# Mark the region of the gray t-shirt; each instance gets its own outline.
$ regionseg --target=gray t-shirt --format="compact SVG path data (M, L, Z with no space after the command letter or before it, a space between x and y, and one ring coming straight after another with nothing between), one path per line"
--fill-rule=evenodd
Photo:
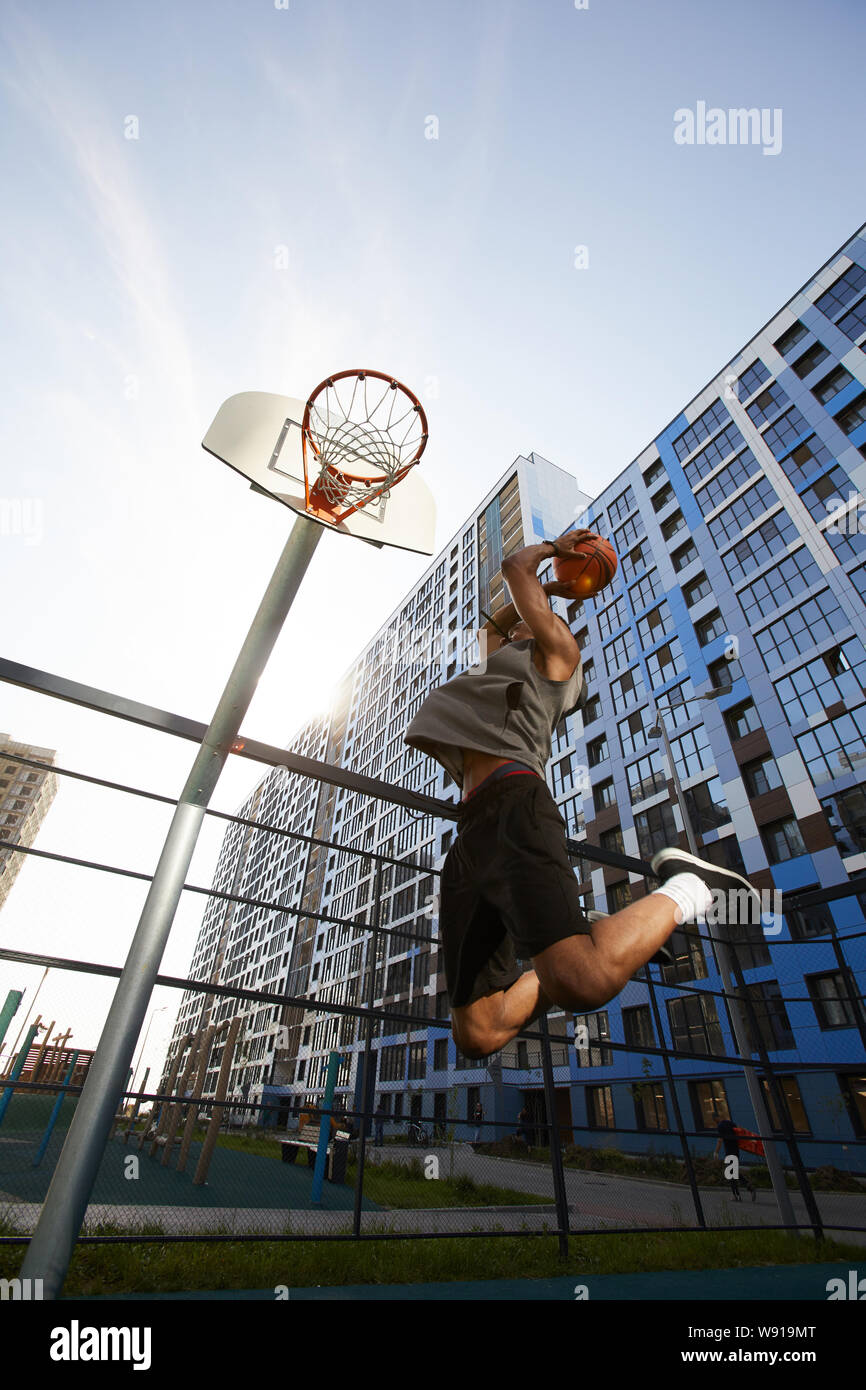
M488 657L485 668L473 667L433 691L407 728L403 741L440 762L459 785L463 786L463 748L523 762L543 777L551 752L552 732L561 718L585 702L581 659L569 680L556 682L543 676L532 662L536 642L531 639L505 645Z

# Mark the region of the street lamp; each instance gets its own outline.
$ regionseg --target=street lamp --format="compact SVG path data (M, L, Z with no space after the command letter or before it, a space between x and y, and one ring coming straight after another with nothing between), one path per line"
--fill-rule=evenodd
M741 1057L751 1056L752 1048L732 966L730 944L724 940L722 924L717 921L714 941L726 1003L738 1052ZM647 731L650 738L661 738L690 851L698 859L697 840L674 758L666 727L658 706L654 704L656 724ZM775 1141L764 1138L765 1155L774 1193L783 1223L793 1228L796 1220L784 1174L776 1149ZM759 1133L763 1136L770 1136L771 1124L754 1066L743 1067L746 1084ZM694 697L701 701L714 700L727 693L730 686L714 689Z
M155 1013L164 1011L168 1008L168 1004L152 1010L145 1033L132 1081L129 1088L131 1092L135 1092L135 1077L141 1065L150 1029Z

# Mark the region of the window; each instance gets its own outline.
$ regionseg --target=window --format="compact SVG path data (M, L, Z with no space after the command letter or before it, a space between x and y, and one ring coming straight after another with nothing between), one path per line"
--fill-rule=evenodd
M641 539L645 533L645 527L639 512L629 518L620 528L613 533L613 545L618 555L633 546L635 542Z
M612 604L601 611L598 616L599 631L603 640L614 631L623 627L626 621L624 600L620 597Z
M805 981L817 1019L819 1027L822 1031L857 1026L856 1007L862 1018L864 1012L856 1000L852 1004L851 991L846 986L846 981L841 971L836 971L804 976Z
M773 612L805 589L820 581L822 572L804 547L787 557L756 580L739 591L737 596L746 618L750 624Z
M573 788L573 777L571 756L567 755L558 761L552 764L552 779L554 796L557 797Z
M635 613L639 612L650 605L659 593L658 570L652 570L641 579L637 584L633 585L629 591L630 602Z
M747 792L750 798L762 795L783 785L780 772L774 758L769 755L746 763L741 769L742 775Z
M707 523L710 534L717 546L722 546L726 539L731 539L778 501L778 496L767 478L763 477L722 512Z
M764 431L763 439L778 460L782 458L802 438L812 432L807 420L796 407L792 407Z
M712 590L706 574L702 573L682 589L687 606L693 606L702 599L711 595Z
M752 701L748 700L733 707L725 713L725 721L731 740L737 740L744 737L749 733L754 732L762 728L759 715Z
M858 765L862 766L866 749L866 711L861 709L851 713L847 713L799 736L795 740L813 783L818 784L858 770Z
M603 735L598 738L587 743L587 753L588 763L590 767L596 766L608 757L609 753L606 735Z
M675 962L671 965L662 965L661 970L662 979L665 984L674 984L708 978L708 972L702 944L696 928L690 925L683 930L674 932L667 943L675 955Z
M411 1043L409 1047L409 1079L418 1079L426 1077L426 1065L427 1043L423 1042Z
M700 645L703 646L708 644L726 631L726 625L719 610L717 608L694 625Z
M625 1043L636 1049L644 1047L656 1047L651 1008L648 1004L634 1007L622 1008L622 1015Z
M679 572L698 558L698 552L693 542L690 541L673 552L672 559L675 571Z
M829 354L826 348L817 341L796 360L791 365L793 370L799 378L803 379L814 371L817 366L828 358Z
M866 392L861 392L852 402L835 416L836 422L845 433L849 435L866 421Z
M559 804L558 808L566 827L567 835L574 837L585 833L585 819L583 811L583 797L571 797Z
M640 856L647 861L660 849L669 846L677 846L678 836L672 809L669 803L664 802L654 806L643 812L636 812L634 818Z
M743 972L770 964L771 958L764 935L763 928L760 923L744 922L728 923L726 930L726 938Z
M832 455L823 443L815 434L808 439L802 442L785 458L782 465L787 476L794 485L799 487L815 474L832 461Z
M832 287L815 300L815 307L829 319L838 314L860 295L866 286L866 270L854 262L837 280Z
M837 1074L837 1080L855 1133L862 1138L866 1134L866 1075Z
M810 1134L811 1130L802 1099L798 1083L795 1077L777 1075L775 1079L781 1091L791 1129L797 1134ZM782 1128L774 1097L774 1092L766 1078L761 1078L761 1085L771 1124L775 1132L782 1133Z
M582 714L584 726L586 726L598 719L601 713L601 703L600 696L596 695L588 700L582 710Z
M654 511L657 513L661 512L666 506L674 500L675 496L674 490L669 482L664 487L660 488L653 496L651 500Z
M769 559L799 537L793 522L785 512L780 512L765 521L727 551L724 558L725 567L732 581L740 577L744 578L755 569L765 564Z
M866 797L862 784L839 793L830 798L823 800L821 804L841 855L845 857L858 853L866 852Z
M650 648L662 639L667 629L674 626L672 614L666 600L638 621L638 633L640 641L644 650Z
M807 852L795 817L788 817L761 827L761 835L770 864L777 864L803 855Z
M820 403L826 406L855 379L844 367L838 366L812 388L812 392Z
M737 660L732 658L723 657L709 664L708 669L710 680L714 689L722 689L732 686L734 682L740 679L743 674L740 664Z
M833 931L834 925L829 903L820 903L801 909L788 906L784 915L784 919L793 940L809 940ZM818 889L818 885L814 884L797 890L797 896L812 893Z
M448 1038L434 1040L434 1055L433 1070L446 1070L448 1066Z
M625 492L621 494L609 504L608 511L611 527L617 526L627 514L635 509L636 505L635 497L632 488L628 487Z
M729 421L730 417L721 400L716 400L682 434L672 441L674 452L681 463L705 439L724 423Z
M768 669L784 664L822 642L847 625L845 618L835 599L827 589L820 593L755 635L755 641Z
M782 388L777 383L773 383L750 404L746 408L753 423L759 427L788 404L789 398Z
M633 899L631 886L627 878L607 887L606 894L611 913L616 913L631 903Z
M624 854L625 850L621 827L617 826L602 833L599 839L600 847L611 852Z
M605 646L604 650L606 670L609 676L623 667L629 665L634 659L634 640L631 630L627 630Z
M681 778L690 778L714 765L714 759L704 727L699 726L675 739L671 739L671 747L677 770Z
M661 478L666 475L666 470L660 460L656 460L643 474L643 481L646 488L650 488Z
M634 667L629 670L621 677L611 682L611 692L615 708L619 710L626 707L645 695L645 688L642 675L639 667Z
M775 683L775 688L789 723L793 724L803 719L823 712L841 700L850 708L863 702L866 679L866 651L855 637L832 649Z
M655 752L625 767L632 802L637 803L665 790L666 786L666 775L662 768L660 752Z
M744 442L742 434L732 421L702 452L684 466L684 472L690 486L695 489L702 478L710 472L724 459L741 447Z
M653 688L658 689L674 677L684 664L684 658L678 638L674 638L647 656L646 661L649 677Z
M721 1119L731 1119L724 1082L717 1080L709 1081L689 1082L689 1090L696 1129L715 1130Z
M615 1129L615 1119L611 1088L607 1086L600 1087L586 1087L588 1125L593 1128L600 1129Z
M406 1049L404 1044L382 1048L380 1054L380 1081L405 1081L405 1059Z
M645 746L647 741L647 735L648 721L651 717L646 707L630 715L618 725L619 736L623 754L627 756Z
M775 349L781 356L786 356L796 344L800 342L808 335L809 331L802 322L798 321L774 342Z
M613 805L616 799L614 787L614 783L612 779L606 779L597 784L593 790L593 800L596 811L600 812L608 806Z
M738 398L742 403L749 398L772 375L762 360L758 359L740 374L736 389Z
M665 541L669 542L675 538L678 534L686 528L686 524L682 512L678 511L662 524L661 529L662 535Z
M757 473L761 471L760 466L749 449L745 449L707 483L701 489L695 496L705 516L719 506L741 486Z
M847 314L838 321L837 327L855 343L866 331L866 299L863 299Z
M635 546L626 554L621 557L620 566L623 577L627 582L635 578L636 574L647 567L651 562L650 554L645 541Z
M714 999L701 995L691 995L666 1001L673 1048L686 1053L705 1055L724 1052L724 1044Z
M613 1066L613 1055L610 1049L603 1046L603 1043L610 1040L608 1013L604 1010L590 1014L574 1014L574 1024L576 1037L580 1036L577 1031L581 1026L586 1028L587 1045L583 1048L576 1048L579 1068Z
M663 1083L659 1080L647 1080L631 1086L635 1102L636 1127L642 1130L661 1131L669 1129L666 1109Z
M699 783L685 790L684 796L692 823L697 833L701 835L727 824L731 819L720 780L716 778L712 778L707 781Z
M743 1010L751 1051L758 1051L758 1037L768 1051L788 1050L795 1047L795 1041L778 983L775 979L745 984L746 1001Z

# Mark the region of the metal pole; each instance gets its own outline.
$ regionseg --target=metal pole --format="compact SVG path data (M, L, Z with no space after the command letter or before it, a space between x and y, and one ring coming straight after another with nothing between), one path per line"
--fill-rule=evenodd
M731 1026L739 1056L744 1059L750 1059L752 1049L741 1005L735 986L729 948L719 934L713 938ZM790 1233L796 1236L796 1219L782 1168L774 1141L768 1137L763 1140L774 1195L778 1205L781 1222L792 1229ZM656 706L656 716L691 854L699 858L696 839L664 722ZM771 1136L771 1124L754 1066L745 1061L743 1070L758 1132L762 1136Z
M13 1082L18 1079L24 1067L39 1026L38 1022L31 1026L26 1037L24 1044L16 1057L9 1074L5 1080ZM0 1101L0 1125L3 1120L14 1092L14 1084L5 1089Z
M21 1269L22 1277L43 1279L43 1298L53 1300L60 1294L118 1104L122 1097L130 1064L207 807L263 671L320 538L323 528L308 518L299 516L293 527L202 742L173 817L122 974L66 1140Z
M357 1157L353 1220L353 1235L360 1235L367 1130L368 1124L368 1096L371 1065L373 1018L372 1014L375 996L375 982L377 966L378 928L380 917L380 906L382 867L381 860L377 860L374 879L371 929L369 939L369 955L367 1013L364 1047L361 1064L362 1068L361 1095L361 1121Z
M1 1049L9 1023L16 1013L23 995L22 991L10 989L7 995L3 1008L0 1012L0 1049Z
M28 1008L18 1033L10 1051L14 1054L21 1036L27 1024L39 994L51 967L46 966L38 986Z
M542 1035L541 1054L544 1090L548 1119L549 1140L558 1230L559 1252L561 1257L568 1257L569 1214L561 1146L560 1132L556 1110L555 1085L551 1055L549 1029L546 1014L541 1014L538 1024Z
M313 1179L311 1205L317 1208L322 1207L322 1192L325 1173L328 1147L331 1141L331 1120L333 1105L333 1095L342 1054L336 1051L331 1051L329 1055L324 1094L320 1112L320 1130Z
M39 1166L47 1148L53 1130L65 1097L65 1093L73 1076L80 1052L76 1051L70 1064L55 1103L45 1132L42 1139L36 1156L33 1161L33 1167Z

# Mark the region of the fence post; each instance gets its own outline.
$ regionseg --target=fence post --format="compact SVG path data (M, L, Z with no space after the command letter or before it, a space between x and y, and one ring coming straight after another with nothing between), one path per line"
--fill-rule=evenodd
M357 1161L353 1221L353 1235L360 1235L367 1128L371 1102L368 1094L371 1063L373 1018L372 1014L375 989L380 913L381 883L381 860L377 858L374 878L369 947L366 1032L362 1057L361 1102L361 1117Z
M542 1038L541 1045L542 1068L547 1115L555 1201L556 1206L560 1257L568 1257L569 1214L561 1146L560 1132L556 1109L555 1088L548 1026L546 1014L541 1014L539 1021Z
M706 1219L704 1213L692 1157L683 1123L679 1099L662 1026L662 1019L655 991L655 982L647 965L644 969L644 975L648 985L652 1009L659 1046L664 1049L663 1062L666 1077L671 1097L673 1110L687 1174L698 1223L700 1227L706 1227Z

